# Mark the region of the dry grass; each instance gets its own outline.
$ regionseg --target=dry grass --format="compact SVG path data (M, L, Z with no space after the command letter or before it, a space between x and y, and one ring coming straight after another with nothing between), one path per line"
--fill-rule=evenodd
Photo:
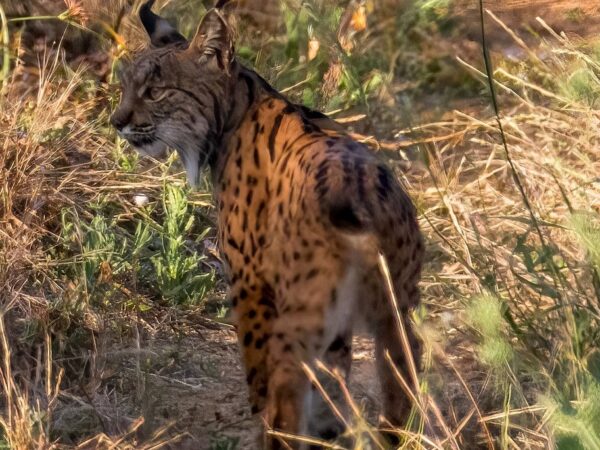
M600 210L600 115L598 111L600 64L593 46L573 42L549 29L552 38L532 49L507 25L505 32L527 55L524 60L496 59L495 80L509 155L502 144L495 118L489 107L449 111L438 120L395 131L404 138L381 148L401 148L420 156L403 178L419 208L421 224L428 241L428 261L422 285L426 310L415 313L426 347L426 368L417 381L415 369L407 381L399 375L399 387L412 395L415 405L410 428L391 431L401 437L403 448L550 448L592 421L581 441L591 449L599 436L593 421L600 418L587 405L596 399L599 307L597 227ZM139 328L159 328L169 314L159 307L161 292L144 280L149 245L135 246L139 223L161 234L166 205L159 203L165 184L183 187L183 178L166 166L134 160L106 124L115 95L115 85L91 79L85 69L71 70L58 52L49 52L38 68L16 67L5 81L0 110L0 340L0 407L0 448L161 448L182 437L172 429L147 430L136 416L144 407L121 412L104 374L107 341L125 336L138 344L133 370L138 381L143 379ZM344 388L357 449L369 442L384 448L363 410L334 373L328 373ZM90 234L132 244L136 261L127 263L115 257L118 246L89 247ZM187 193L187 203L200 209L209 206L209 192ZM101 10L83 5L89 11L100 11L107 28L119 10L115 1ZM457 62L486 86L480 61ZM105 53L114 58L124 47L115 33ZM136 204L136 194L149 198L152 209ZM141 388L129 396L142 404L147 393ZM97 216L106 217L107 228L92 228ZM10 44L17 53L19 42L12 33ZM185 231L190 236L201 231L196 227ZM577 420L564 420L566 410ZM381 32L365 39L381 39ZM73 416L88 420L69 422Z
M122 414L114 415L116 406L106 391L100 390L103 333L108 333L111 320L136 321L128 306L138 295L125 287L129 280L125 277L111 277L111 265L106 265L108 280L69 275L65 268L73 267L77 273L93 255L85 247L86 226L100 211L93 205L114 205L118 232L127 236L128 217L146 213L148 223L155 225L152 213L136 205L135 196L142 193L153 205L159 198L165 183L183 186L181 178L167 172L167 168L149 164L133 175L121 169L117 163L128 161L114 135L107 128L108 106L112 100L112 87L92 81L83 68L74 70L65 64L62 52L48 48L37 67L17 66L5 81L0 110L0 268L0 330L2 362L0 368L2 417L0 421L0 444L16 449L68 448L70 439L59 439L58 430L78 436L101 428L106 431L94 437L76 438L72 448L160 448L179 438L177 433L165 434L165 429L139 433L143 420ZM64 213L73 213L74 239L69 243L61 236L64 231ZM205 207L206 192L190 197L190 203ZM119 300L111 307L98 302L100 297L113 300Z

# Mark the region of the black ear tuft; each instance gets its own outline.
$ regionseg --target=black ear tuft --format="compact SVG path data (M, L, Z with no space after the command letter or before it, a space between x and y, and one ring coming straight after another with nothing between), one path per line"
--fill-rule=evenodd
M172 44L180 44L188 42L167 20L153 13L151 9L155 0L149 0L140 8L139 15L141 21L151 40L152 46L160 47Z
M226 4L229 3L229 0L218 0L214 7L216 9L223 9Z

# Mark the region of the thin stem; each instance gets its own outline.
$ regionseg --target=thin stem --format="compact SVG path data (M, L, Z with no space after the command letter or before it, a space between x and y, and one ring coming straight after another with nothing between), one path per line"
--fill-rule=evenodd
M511 170L511 174L528 212L534 228L540 240L541 245L545 250L549 249L541 229L540 225L525 191L524 187L509 150L506 137L500 116L498 102L494 82L492 66L486 39L483 0L479 0L479 7L481 27L481 32L482 46L485 68L487 76L491 100L501 140L505 153L507 161ZM560 275L552 259L553 258L549 258L549 263L554 273L560 280ZM556 285L556 280L554 280L556 290L560 300L562 301L562 295Z
M0 5L0 17L2 29L2 50L3 54L2 61L2 87L1 91L4 92L7 80L9 75L10 69L10 58L9 45L10 41L9 38L8 23L6 15L2 5Z
M23 22L37 20L53 20L51 19L61 20L59 16L53 15L49 15L45 16L35 16L17 17L9 19L6 21L10 23Z

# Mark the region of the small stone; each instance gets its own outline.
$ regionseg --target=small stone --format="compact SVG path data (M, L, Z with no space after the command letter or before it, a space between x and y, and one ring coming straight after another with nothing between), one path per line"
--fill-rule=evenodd
M149 200L148 196L144 194L135 194L133 198L134 204L139 207L142 207L148 204Z

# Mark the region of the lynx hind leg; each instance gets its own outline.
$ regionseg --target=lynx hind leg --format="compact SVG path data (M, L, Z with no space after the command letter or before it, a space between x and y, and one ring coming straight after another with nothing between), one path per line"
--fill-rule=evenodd
M351 253L346 259L346 263L341 276L331 293L329 307L325 315L325 337L319 357L329 370L338 373L344 383L348 381L352 360L352 338L360 286L360 277L364 269L362 261ZM344 433L344 421L349 419L347 400L344 396L339 381L323 371L317 371L318 380L326 394L327 398L318 390L313 387L306 399L311 403L307 409L310 419L308 423L308 434L326 441L334 440ZM334 411L333 406L337 410L338 414Z
M406 355L402 343L399 326L396 322L395 313L391 306L388 292L382 288L383 284L377 270L373 270L372 276L369 277L368 290L371 294L372 302L368 303L365 313L369 327L375 339L375 347L377 370L382 395L383 409L382 413L387 422L394 426L402 426L408 417L412 405L409 398L404 391L391 364L395 367L409 386L413 385L410 367L411 363L415 365L417 372L420 368L421 358L421 346L412 328L410 317L410 308L418 303L418 298L411 297L419 294L416 288L418 278L405 282L401 288L396 285L395 293L401 318L407 334L411 355ZM387 352L392 362L385 356Z
M395 321L391 318L379 323L378 330L375 334L376 356L377 370L382 393L383 407L383 416L390 425L399 427L405 424L412 406L410 399L405 393L391 364L393 364L407 384L412 388L413 384L409 366L414 362L418 371L421 356L420 345L411 328L408 320L403 319L411 350L413 362L409 361L404 351L399 335L398 327ZM392 362L385 356L387 352Z
M348 415L347 403L339 382L328 374L316 369L318 382L328 398L325 398L318 387L313 385L305 398L305 410L308 414L307 435L327 441L335 440L345 432L343 420L331 409L333 405L346 419ZM349 328L338 335L328 347L322 358L322 362L330 371L338 373L344 382L348 382L352 358L352 330Z

